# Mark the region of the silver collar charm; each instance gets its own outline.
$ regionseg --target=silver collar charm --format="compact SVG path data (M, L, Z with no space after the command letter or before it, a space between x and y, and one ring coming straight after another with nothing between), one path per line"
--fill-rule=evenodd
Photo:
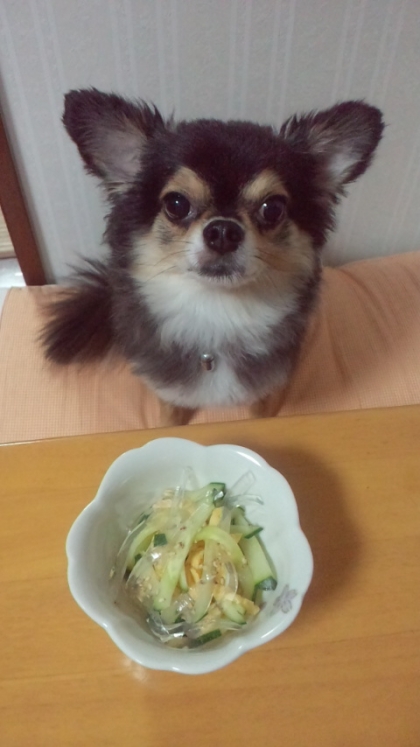
M203 353L200 357L201 366L204 371L213 371L215 367L215 359L213 355L208 353Z

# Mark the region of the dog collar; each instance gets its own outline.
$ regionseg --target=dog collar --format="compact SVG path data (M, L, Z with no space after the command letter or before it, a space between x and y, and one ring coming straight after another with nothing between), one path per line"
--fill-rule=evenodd
M200 357L201 366L204 371L210 371L214 370L215 366L215 359L213 355L209 353L203 353Z

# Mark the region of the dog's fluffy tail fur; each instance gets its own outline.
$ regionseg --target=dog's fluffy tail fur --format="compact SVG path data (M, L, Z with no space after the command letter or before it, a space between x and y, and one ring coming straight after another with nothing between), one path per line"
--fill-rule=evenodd
M111 350L113 343L112 316L112 298L111 289L105 265L98 261L88 261L84 269L77 272L75 287L64 290L58 299L51 303L47 309L48 319L42 331L40 339L48 359L59 364L67 364L73 362L87 363L104 356Z

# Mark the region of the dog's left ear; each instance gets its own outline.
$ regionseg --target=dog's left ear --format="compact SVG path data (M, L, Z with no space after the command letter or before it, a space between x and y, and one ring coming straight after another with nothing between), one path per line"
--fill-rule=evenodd
M355 180L368 168L375 150L381 138L384 126L381 112L376 108L361 101L350 101L341 103L327 110L292 117L284 123L280 131L280 136L297 152L311 156L315 160L317 185L336 196L343 193L344 185Z

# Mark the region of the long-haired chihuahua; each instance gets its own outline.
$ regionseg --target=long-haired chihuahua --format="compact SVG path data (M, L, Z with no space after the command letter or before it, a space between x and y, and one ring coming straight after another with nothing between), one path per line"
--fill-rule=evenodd
M255 416L276 415L319 291L321 276L321 250L334 223L334 210L347 185L366 171L383 132L381 111L361 101L344 102L324 111L289 118L279 130L247 122L204 119L188 122L165 121L155 107L91 89L72 91L65 97L64 125L77 146L87 170L101 180L110 203L105 237L110 249L103 261L89 261L77 274L73 283L52 305L42 336L46 356L57 363L88 362L114 350L130 362L134 371L143 378L161 399L165 422L185 424L197 408L248 404Z

